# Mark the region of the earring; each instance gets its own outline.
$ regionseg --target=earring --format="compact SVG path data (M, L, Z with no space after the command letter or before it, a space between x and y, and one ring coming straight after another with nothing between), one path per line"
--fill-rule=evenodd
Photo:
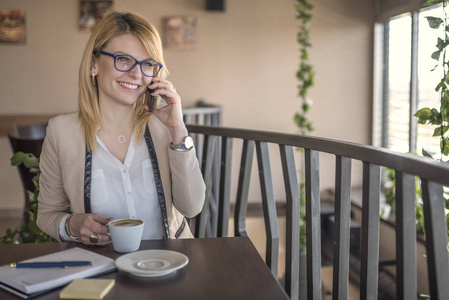
M96 73L92 72L92 80L95 81L95 74Z

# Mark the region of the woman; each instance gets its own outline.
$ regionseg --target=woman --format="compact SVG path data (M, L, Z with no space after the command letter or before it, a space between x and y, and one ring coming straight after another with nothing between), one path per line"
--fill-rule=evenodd
M49 122L40 160L41 174L37 224L44 232L61 241L79 241L85 244L105 245L111 241L106 224L112 219L127 218L136 218L145 221L143 239L177 238L193 237L186 222L186 217L193 217L201 211L205 195L205 187L193 146L182 118L181 100L172 83L165 79L168 72L164 65L161 42L156 29L141 15L130 13L109 12L94 30L88 42L81 62L79 78L79 112L53 118ZM150 114L146 102L149 99L163 98L167 105L161 108L156 107Z

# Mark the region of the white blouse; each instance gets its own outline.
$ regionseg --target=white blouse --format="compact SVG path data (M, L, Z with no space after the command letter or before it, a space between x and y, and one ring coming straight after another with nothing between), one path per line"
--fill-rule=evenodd
M142 239L163 239L163 226L161 212L157 195L155 181L151 161L145 140L143 137L136 146L133 133L124 163L111 154L97 135L97 149L92 154L91 202L91 212L102 216L106 218L112 218L116 219L125 218L134 218L143 220L145 222ZM72 239L67 236L64 227L66 218L63 218L59 226L61 239L69 241Z

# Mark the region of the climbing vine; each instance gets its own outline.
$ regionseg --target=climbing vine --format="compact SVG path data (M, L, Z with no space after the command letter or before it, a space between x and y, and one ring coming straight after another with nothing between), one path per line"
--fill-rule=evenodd
M295 123L300 130L301 134L305 134L313 130L312 123L307 119L306 115L312 104L311 100L307 97L309 88L314 85L314 72L309 60L309 50L311 46L309 34L309 25L312 18L312 12L313 6L308 0L297 0L295 6L297 13L297 18L300 22L299 30L297 36L297 41L300 47L300 57L299 68L296 74L296 76L299 82L298 87L298 95L302 101L300 111L295 114L294 119Z

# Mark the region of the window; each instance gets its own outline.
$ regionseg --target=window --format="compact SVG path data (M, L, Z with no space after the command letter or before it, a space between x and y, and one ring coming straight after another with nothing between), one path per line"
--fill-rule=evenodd
M426 16L442 16L442 10L440 5L391 18L384 22L376 25L375 32L375 69L373 131L373 141L374 145L388 148L397 151L421 154L423 146L430 153L439 153L439 139L432 136L434 127L427 125L419 125L414 114L422 107L439 108L439 94L434 90L442 75L440 68L433 70L438 63L430 57L436 49L437 37L441 30L436 30L429 27Z

